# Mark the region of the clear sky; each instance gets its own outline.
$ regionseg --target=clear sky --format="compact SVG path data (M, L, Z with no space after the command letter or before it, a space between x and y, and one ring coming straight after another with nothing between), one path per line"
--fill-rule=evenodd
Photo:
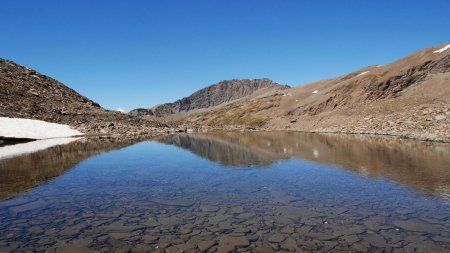
M162 0L158 1L68 0L2 0L0 6L0 58L5 58L35 69L60 81L109 109L123 108L129 110L138 107L149 107L158 103L169 102L188 95L201 88L225 79L267 77L277 82L295 86L321 79L333 77L373 64L384 64L400 58L423 48L450 42L450 0L412 0L330 0L326 1L252 0Z

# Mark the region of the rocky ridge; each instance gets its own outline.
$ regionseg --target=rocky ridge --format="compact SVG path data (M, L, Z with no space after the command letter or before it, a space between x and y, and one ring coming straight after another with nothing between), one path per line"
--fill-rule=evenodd
M150 109L145 109L141 108L130 111L130 115L138 116L153 115L161 117L173 114L189 112L190 111L214 107L223 104L241 99L253 94L257 91L270 88L283 89L289 88L289 86L278 84L266 78L261 79L245 79L241 80L235 79L222 81L216 84L209 86L198 91L187 97L178 100L172 103L168 103L156 106Z

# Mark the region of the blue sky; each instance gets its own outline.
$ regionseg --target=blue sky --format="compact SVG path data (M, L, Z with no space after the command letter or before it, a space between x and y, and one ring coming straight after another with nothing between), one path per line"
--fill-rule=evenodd
M297 1L279 0L219 0L198 1L194 0L128 1L75 0L71 1L49 0L42 1L2 0L0 7L1 36L0 41L0 58L9 59L55 78L84 95L111 109L120 107L128 110L138 107L149 107L158 103L169 102L190 94L199 89L222 80L236 78L258 78L267 77L277 82L294 86L343 74L368 65L388 63L423 48L450 42L450 1L444 0L423 1L405 0L368 1L360 0Z

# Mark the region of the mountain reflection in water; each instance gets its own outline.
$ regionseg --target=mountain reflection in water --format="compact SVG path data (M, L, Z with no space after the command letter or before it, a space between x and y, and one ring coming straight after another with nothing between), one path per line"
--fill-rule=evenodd
M101 140L87 139L83 139L64 145L60 145L36 152L5 159L0 159L0 200L11 197L18 193L25 191L44 182L61 175L82 161L91 157L105 152L122 148L139 142L139 140L123 140L105 139Z
M288 132L255 132L249 133L227 132L218 132L203 134L177 134L160 137L158 141L162 143L174 145L191 151L200 156L223 165L239 168L243 168L251 166L267 167L280 160L293 158L336 165L344 169L359 173L361 175L374 178L385 178L428 193L440 195L444 197L450 197L450 144L422 142L389 137L366 136L356 135L340 135Z

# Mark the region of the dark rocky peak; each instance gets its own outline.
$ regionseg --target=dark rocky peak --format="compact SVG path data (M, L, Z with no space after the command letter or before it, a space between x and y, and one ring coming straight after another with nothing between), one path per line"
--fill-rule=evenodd
M241 79L226 80L202 89L188 96L178 100L172 103L168 103L156 106L149 111L157 116L162 116L191 111L191 110L202 109L216 106L246 97L261 89L272 88L284 89L289 88L289 86L276 83L271 80L266 78L260 79Z
M138 109L134 109L127 113L130 115L133 116L140 116L153 115L153 113L151 109L137 108Z

